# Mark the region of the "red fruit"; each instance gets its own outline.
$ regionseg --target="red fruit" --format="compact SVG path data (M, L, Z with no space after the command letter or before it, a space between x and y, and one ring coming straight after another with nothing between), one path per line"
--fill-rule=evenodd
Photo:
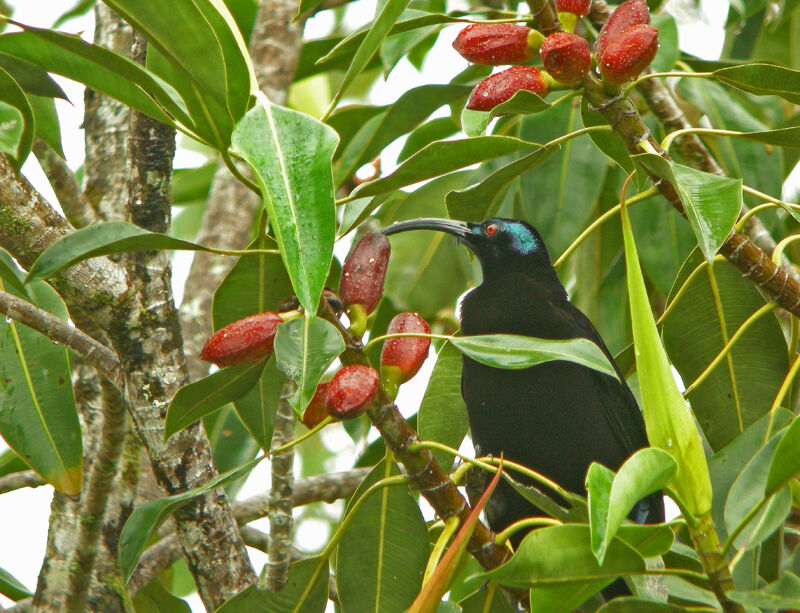
M629 29L637 25L646 25L650 23L650 14L646 2L642 0L627 0L613 12L599 33L594 46L595 54L599 63L604 52L607 47Z
M272 353L277 326L284 320L275 312L265 312L244 318L228 325L219 330L208 339L200 353L200 359L214 363L221 367L231 366L246 362L255 362Z
M371 233L362 237L352 248L343 265L339 286L339 295L344 305L349 308L354 305L360 305L367 314L371 313L380 301L390 254L390 241L381 233Z
M591 5L591 0L555 0L555 8L558 13L570 13L576 15L579 19L583 19L589 13Z
M381 351L381 378L390 395L394 396L399 385L408 381L417 373L427 357L431 341L429 337L400 337L386 340ZM399 314L392 319L387 329L387 334L408 333L417 333L430 334L430 328L426 321L417 314L408 312Z
M326 410L329 415L341 420L354 419L366 411L372 403L377 393L379 385L379 377L377 371L369 366L361 365L350 365L342 368L335 374L328 387L326 403Z
M328 389L330 382L320 382L317 386L314 396L304 411L301 421L308 429L312 429L320 423L328 416L325 405L327 397Z
M591 64L591 57L588 43L582 37L566 32L558 32L548 36L543 42L541 50L541 56L545 69L555 80L565 84L574 85L580 83L590 70Z
M609 43L599 61L599 67L604 82L613 85L619 85L633 79L649 66L656 54L658 49L657 29L648 25L638 25L629 29L614 41Z
M528 66L515 66L498 73L491 75L480 82L472 92L465 108L473 110L487 111L508 100L518 91L524 89L543 96L549 92L549 84L546 79L546 74L534 67Z
M538 49L537 40L541 44L541 34L525 26L507 23L500 24L471 24L464 28L458 35L453 43L453 48L463 57L474 64L495 65L521 64L532 58ZM529 35L533 40L529 43Z

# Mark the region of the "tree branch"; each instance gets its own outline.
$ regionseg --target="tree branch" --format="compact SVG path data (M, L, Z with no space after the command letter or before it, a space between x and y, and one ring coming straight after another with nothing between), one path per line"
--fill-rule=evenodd
M33 150L47 178L57 197L62 210L66 218L74 227L79 228L86 226L96 221L96 216L81 192L80 188L74 174L63 159L42 140L38 139L33 143Z
M47 484L38 474L36 474L32 469L19 472L13 473L0 477L0 495L23 488L27 487L36 488Z
M292 512L292 493L294 482L293 466L294 462L294 449L290 448L282 453L271 456L271 486L269 506L270 537L269 542L266 581L267 588L277 592L284 587L288 579L289 566L291 559L292 531L294 523ZM271 445L271 449L276 449L291 442L294 437L294 411L287 401L295 386L288 382L284 385L282 397L279 402L275 418L275 425Z

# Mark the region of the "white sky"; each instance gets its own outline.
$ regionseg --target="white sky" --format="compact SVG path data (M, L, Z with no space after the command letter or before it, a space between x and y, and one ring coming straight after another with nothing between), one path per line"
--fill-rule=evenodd
M24 489L0 496L0 567L10 572L30 589L34 589L44 553L52 487L42 487L35 489ZM444 82L464 68L464 62L453 53L450 44L461 26L446 29L420 74L405 59L395 68L387 82L375 88L372 97L374 104L384 104L394 101L402 90L427 83ZM680 25L682 49L706 58L717 57L723 41L722 25L727 5L723 0L703 0L703 14L685 18ZM67 162L74 169L82 163L84 148L80 127L83 111L82 87L77 84L60 80L72 103L57 101ZM11 0L15 10L14 18L21 22L42 27L49 27L57 17L75 4L76 0ZM349 438L339 426L323 432L325 444L336 451L336 466L331 466L330 470L344 470L352 465L356 453ZM269 465L265 461L254 472L239 495L244 497L262 492L267 486ZM55 202L55 197L32 155L22 171L51 202ZM413 412L432 365L430 360L418 378L417 389L402 389L399 405L408 407L408 413ZM306 33L309 38L324 36L331 26L330 16L324 13L308 23ZM73 33L82 32L89 39L92 26L91 15L70 21L61 29ZM357 11L350 10L351 21L355 25L369 19L374 9L366 6L362 0ZM182 150L177 154L176 167L192 166L199 161L197 154ZM325 540L327 534L318 530L303 530L314 539L299 543L302 548L313 548ZM401 141L390 146L383 156L384 168L390 167L402 146ZM265 559L261 552L251 551L255 568L260 569ZM198 598L191 599L192 610L203 611ZM191 256L180 258L180 267L185 271ZM8 606L11 602L0 595L0 605ZM671 0L690 7L690 0ZM254 526L267 530L265 520ZM0 452L7 447L0 438ZM176 280L180 282L182 275L176 270Z

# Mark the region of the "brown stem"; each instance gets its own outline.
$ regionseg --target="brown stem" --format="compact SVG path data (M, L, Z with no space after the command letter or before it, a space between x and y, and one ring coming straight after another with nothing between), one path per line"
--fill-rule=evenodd
M0 495L6 493L27 487L35 488L45 485L47 483L32 470L25 470L0 477Z

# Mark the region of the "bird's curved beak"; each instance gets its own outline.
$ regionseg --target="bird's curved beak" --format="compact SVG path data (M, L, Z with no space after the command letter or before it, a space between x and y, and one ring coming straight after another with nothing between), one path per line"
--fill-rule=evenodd
M397 222L385 228L381 231L384 235L390 235L411 230L419 230L424 229L444 232L455 236L462 242L467 243L469 238L472 234L469 225L465 222L439 218L422 218L412 220Z

